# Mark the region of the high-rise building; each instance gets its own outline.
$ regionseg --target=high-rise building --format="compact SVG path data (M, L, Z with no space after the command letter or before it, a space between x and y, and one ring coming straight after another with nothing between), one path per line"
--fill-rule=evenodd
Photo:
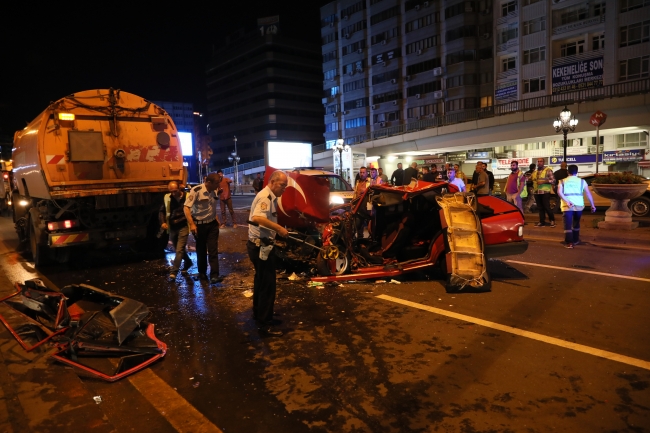
M325 123L326 129L325 138L328 149L340 137L350 144L364 140L368 133L411 121L493 105L494 81L493 5L491 0L452 2L413 0L338 0L321 8L321 26L324 84L323 104L326 108Z
M321 67L318 46L308 41L277 34L275 26L267 27L267 31L257 30L251 33L240 32L229 37L225 45L215 52L207 70L208 132L212 139L211 145L214 151L213 166L220 168L232 166L228 159L235 150L235 137L240 164L264 159L264 142L270 140L302 141L322 144L323 124L323 107L321 103Z

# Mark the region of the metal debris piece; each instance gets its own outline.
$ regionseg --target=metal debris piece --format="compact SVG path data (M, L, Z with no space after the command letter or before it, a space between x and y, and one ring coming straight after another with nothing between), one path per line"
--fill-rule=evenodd
M100 404L102 401L102 397L100 396L94 396L93 399L96 403L96 404Z
M288 278L288 280L295 281L295 280L299 280L300 279L299 275L298 277L294 271Z

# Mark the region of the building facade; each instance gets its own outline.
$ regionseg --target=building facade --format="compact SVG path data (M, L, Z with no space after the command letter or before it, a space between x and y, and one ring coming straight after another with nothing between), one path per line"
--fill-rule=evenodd
M316 144L322 143L323 125L322 121L323 109L320 101L321 85L321 68L318 47L306 41L271 33L261 34L259 30L248 34L241 33L230 37L225 45L215 52L207 69L208 129L213 150L212 167L223 168L232 166L228 159L236 149L240 165L255 162L263 171L264 147L265 141L272 140L301 141Z
M595 154L597 141L609 160L600 160L600 169L630 170L647 175L649 117L641 114L649 102L634 96L648 93L650 42L650 0L604 0L589 2L574 0L506 0L498 1L338 0L321 8L325 119L325 148L331 148L338 138L368 150L368 157L385 159L382 165L390 170L393 164L418 155L436 155L460 162L469 155L478 155L492 163L493 172L506 174L504 159L547 157L552 164L563 151L562 135L555 133L551 124L566 104L580 120L577 130L569 135L568 154L576 156ZM589 124L589 117L597 109L610 115L597 140L595 128ZM573 159L585 161L587 172L593 172L597 164L595 157Z

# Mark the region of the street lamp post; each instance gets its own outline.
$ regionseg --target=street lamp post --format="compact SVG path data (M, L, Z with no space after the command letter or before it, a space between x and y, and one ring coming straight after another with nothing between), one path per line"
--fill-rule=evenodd
M578 120L573 116L570 110L566 107L561 111L560 115L553 123L556 133L563 132L564 137L563 150L563 160L566 164L567 156L567 135L569 131L573 132L578 124Z
M350 150L350 146L346 144L344 144L344 140L339 138L333 148L336 152L337 150L339 154L339 175L343 176L342 175L343 168L342 165L342 155L343 151L347 151L346 152Z
M236 195L238 184L238 163L240 160L240 158L237 153L237 138L235 135L233 139L234 143L235 149L228 158L229 163L234 163L234 185L235 183L234 191Z

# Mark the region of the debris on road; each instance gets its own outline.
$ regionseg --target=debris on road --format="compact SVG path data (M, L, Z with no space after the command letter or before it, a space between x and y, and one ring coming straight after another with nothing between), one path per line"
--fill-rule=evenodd
M246 289L243 293L244 296L249 298L253 296L253 290L249 289L247 291Z
M100 396L94 396L93 399L96 403L96 404L100 404L102 401L102 397Z

